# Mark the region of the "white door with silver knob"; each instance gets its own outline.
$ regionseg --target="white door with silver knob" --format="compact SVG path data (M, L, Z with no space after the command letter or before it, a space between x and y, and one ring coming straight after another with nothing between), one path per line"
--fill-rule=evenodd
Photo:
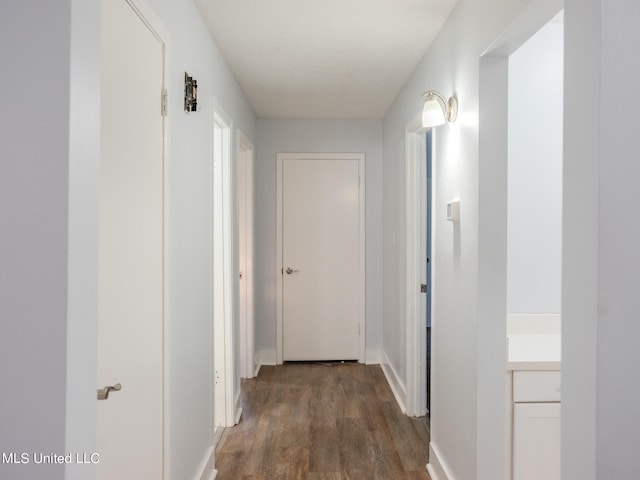
M164 79L164 44L149 26L152 19L145 17L131 5L147 5L139 0L102 0L102 66L99 271L98 371L97 400L97 450L101 458L97 466L97 480L161 480L163 470L163 223L163 118L161 114L161 96Z
M316 158L284 158L281 165L282 199L282 329L283 361L306 360L359 360L361 333L361 257L360 204L361 200L360 169L364 167L360 158L347 155L325 156L318 154Z

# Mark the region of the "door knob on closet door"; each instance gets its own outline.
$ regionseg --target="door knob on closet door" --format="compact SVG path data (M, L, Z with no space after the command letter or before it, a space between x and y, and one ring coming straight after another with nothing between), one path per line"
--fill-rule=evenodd
M291 274L300 271L296 269L295 270L290 267L288 267L285 271L286 273L290 275Z

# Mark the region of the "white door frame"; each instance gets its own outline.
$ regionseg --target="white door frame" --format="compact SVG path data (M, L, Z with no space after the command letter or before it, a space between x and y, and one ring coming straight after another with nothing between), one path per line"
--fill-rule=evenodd
M214 98L211 109L212 141L212 213L211 232L213 256L212 273L213 293L212 297L213 369L212 376L214 435L217 427L233 426L236 422L235 393L235 347L234 320L236 313L235 303L237 284L233 266L235 254L234 233L233 227L234 223L231 141L233 122Z
M358 160L360 181L359 198L359 237L360 241L359 250L359 313L360 337L358 362L365 363L366 339L365 292L365 236L366 232L365 225L365 155L361 153L277 153L277 170L276 187L277 193L276 216L277 247L276 258L277 314L277 348L276 355L278 364L283 364L283 277L282 273L283 263L283 254L282 250L283 236L282 228L283 224L282 214L283 202L282 180L283 170L283 160L316 160L349 159Z
M244 178L240 178L240 168L238 168L237 189L238 195L243 195L244 209L244 225L238 225L239 248L244 247L245 252L240 252L239 256L244 255L244 264L241 269L242 278L240 280L244 282L244 298L240 294L240 302L245 304L240 306L239 313L240 353L240 372L242 378L252 378L256 375L260 364L256 361L255 346L254 290L254 155L254 146L242 132L238 130L237 145L238 163L243 162L244 170ZM241 284L238 291L242 292Z
M405 185L406 193L406 250L405 261L406 277L405 286L406 316L406 359L407 365L406 400L405 404L407 416L421 416L426 414L426 294L421 292L420 285L426 283L426 234L427 208L432 208L426 201L426 129L422 125L420 113L406 127Z

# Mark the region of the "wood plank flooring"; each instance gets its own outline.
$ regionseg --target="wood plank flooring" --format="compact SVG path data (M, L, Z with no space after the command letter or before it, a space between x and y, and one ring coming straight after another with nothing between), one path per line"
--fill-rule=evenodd
M401 413L379 365L367 366L353 363L313 364L304 363L262 367L257 378L242 381L242 419L238 425L225 431L216 450L217 480L429 480L426 470L429 437L424 418L411 418Z

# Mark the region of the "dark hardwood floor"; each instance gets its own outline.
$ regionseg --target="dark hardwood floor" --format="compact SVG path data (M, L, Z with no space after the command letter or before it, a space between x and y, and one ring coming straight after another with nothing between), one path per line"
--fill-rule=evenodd
M368 366L352 363L337 364L287 364L275 367L262 367L257 378L242 381L242 419L238 425L225 431L216 451L217 480L429 480L426 470L429 435L424 418L409 418L401 412L379 366Z

